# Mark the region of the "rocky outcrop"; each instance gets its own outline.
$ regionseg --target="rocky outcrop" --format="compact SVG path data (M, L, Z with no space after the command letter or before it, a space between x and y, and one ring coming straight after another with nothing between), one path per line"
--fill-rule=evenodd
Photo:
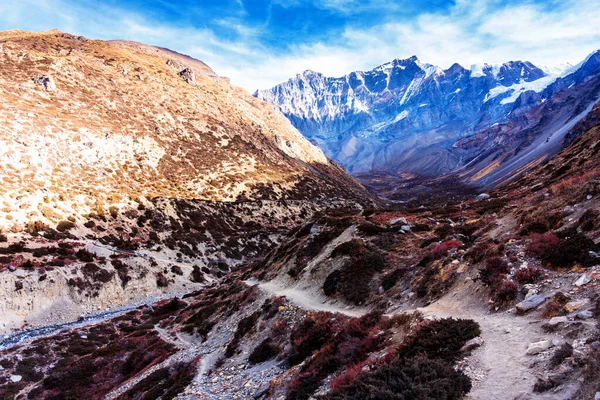
M51 75L37 75L32 78L32 79L36 84L40 86L45 90L51 92L56 90L56 85Z

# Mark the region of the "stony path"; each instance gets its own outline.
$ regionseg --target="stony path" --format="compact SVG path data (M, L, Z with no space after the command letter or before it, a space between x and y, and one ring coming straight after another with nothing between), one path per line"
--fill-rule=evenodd
M310 293L292 287L288 288L284 287L273 282L261 282L250 280L245 282L249 285L258 285L260 289L270 295L280 296L284 296L292 303L298 307L306 310L323 311L334 313L338 313L353 317L360 317L370 310L366 308L353 307L338 303L323 302L321 298L317 297Z
M466 398L473 400L505 399L510 400L517 398L530 399L554 399L556 395L531 393L533 386L542 372L529 366L537 359L526 355L526 349L530 343L545 339L553 339L564 341L560 336L546 333L541 330L542 321L528 316L518 316L511 312L489 313L485 296L472 296L476 286L469 279L456 284L453 290L437 301L426 307L415 309L427 317L436 318L459 318L475 320L480 325L484 342L483 346L473 351L466 361L473 383L473 389ZM291 288L284 288L270 282L260 282L259 287L270 294L285 296L294 304L308 310L317 310L342 313L351 316L360 316L369 310L363 309L350 309L330 304L324 304L319 300L311 297L301 291ZM416 310L400 310L394 313L409 312ZM258 284L251 280L248 284Z
M555 399L557 395L532 393L533 386L544 371L531 367L539 356L527 356L526 351L528 344L546 339L564 341L559 335L544 332L541 328L543 321L529 316L518 316L512 311L492 313L488 311L485 296L477 296L474 283L469 280L458 282L451 291L440 299L426 307L417 309L427 317L444 318L450 317L475 320L480 326L484 344L473 352L466 360L466 364L471 366L471 373L473 377L473 388L466 398L474 400L505 399Z

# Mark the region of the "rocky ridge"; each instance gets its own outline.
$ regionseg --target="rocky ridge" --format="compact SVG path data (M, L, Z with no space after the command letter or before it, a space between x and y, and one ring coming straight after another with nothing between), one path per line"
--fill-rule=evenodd
M495 181L508 178L519 166L499 171L494 178L484 176L513 157L515 152L525 148L548 155L556 153L560 148L560 144L549 149L535 142L532 135L526 140L514 133L536 126L535 138L558 137L555 132L570 129L565 124L598 100L587 93L598 81L599 53L593 53L580 64L559 72L548 72L528 62L516 61L495 66L487 65L465 68L456 64L445 70L419 61L416 57L393 61L369 71L358 71L339 78L331 78L312 71L307 71L271 89L257 91L254 95L278 106L300 131L363 182L370 183L374 176L386 174L404 180L420 177L440 177L463 167L470 172L464 182L490 188ZM540 116L549 117L560 109L565 117L554 125L537 125ZM531 156L519 164L527 164L537 157ZM498 131L506 132L500 140ZM571 98L569 104L563 104L566 98Z

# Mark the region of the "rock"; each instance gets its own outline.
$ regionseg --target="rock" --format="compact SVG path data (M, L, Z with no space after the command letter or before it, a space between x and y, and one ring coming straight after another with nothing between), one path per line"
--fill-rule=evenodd
M479 336L472 339L466 342L460 350L460 352L467 352L479 347L484 343L483 339Z
M578 286L579 287L588 284L591 280L591 279L587 274L583 274L575 281L574 285Z
M540 295L534 294L525 300L521 302L516 305L517 312L522 314L536 308L545 302L546 298Z
M584 311L577 313L575 317L578 319L584 320L586 319L590 319L594 316L593 315L591 311Z
M7 267L10 272L14 272L16 269L16 267L12 265L10 265Z
M575 311L585 305L589 303L590 300L586 298L586 299L579 300L575 301L571 301L564 305L564 309L567 313L571 313Z
M564 214L569 215L575 213L575 211L574 207L570 206L565 206L563 209L563 213L566 213Z
M566 375L562 373L554 373L549 375L549 380L557 385L559 385L563 383L566 379Z
M37 75L32 78L32 79L35 83L42 87L47 91L55 91L56 87L55 83L53 79L50 75Z
M554 317L549 320L547 324L553 327L559 325L559 324L568 322L568 320L566 316L561 316L557 317Z
M596 392L594 398L594 400L600 400L600 392Z
M586 198L588 200L590 200L594 197L591 195L587 195Z
M482 193L477 196L476 196L475 200L478 201L482 201L490 198L490 195L486 193Z
M403 217L398 218L394 219L389 222L390 225L395 225L399 223L403 224L401 225L406 225L408 224L407 220Z
M411 227L407 225L403 225L401 226L401 230L402 230L406 232L410 231L411 229Z
M195 76L194 72L190 69L186 68L179 72L179 76L187 83L191 85L195 85Z
M20 375L11 375L10 378L11 381L14 382L18 382L22 380L22 376Z
M542 352L548 350L551 346L552 348L552 342L548 340L532 343L528 346L526 353L528 355L536 355Z

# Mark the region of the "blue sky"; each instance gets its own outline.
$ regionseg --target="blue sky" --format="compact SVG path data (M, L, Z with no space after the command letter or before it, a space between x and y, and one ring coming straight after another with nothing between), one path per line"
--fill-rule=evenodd
M457 61L466 67L476 63L498 63L519 59L528 60L540 65L554 65L565 62L577 63L591 52L600 48L600 8L597 0L502 1L498 0L435 0L427 1L405 0L222 0L218 1L178 0L7 0L0 2L0 30L11 29L42 31L56 28L95 39L125 39L163 46L198 58L210 65L217 73L231 78L233 83L250 90L269 87L309 68L333 76L340 76L354 70L366 70L396 58L406 58L416 54L421 61L446 67Z

